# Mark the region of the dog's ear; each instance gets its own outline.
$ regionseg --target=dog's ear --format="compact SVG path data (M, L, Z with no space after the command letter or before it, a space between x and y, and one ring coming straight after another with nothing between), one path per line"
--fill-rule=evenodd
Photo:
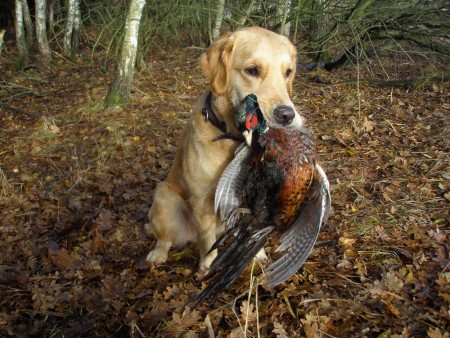
M293 84L297 68L297 51L294 45L286 38L287 40L290 53L290 55L292 62L292 72L288 82L288 92L291 99L292 99L293 91Z
M220 96L225 93L228 80L231 55L234 43L234 35L231 33L224 33L218 40L214 42L202 56L200 62L201 69L204 75L208 78L213 95Z

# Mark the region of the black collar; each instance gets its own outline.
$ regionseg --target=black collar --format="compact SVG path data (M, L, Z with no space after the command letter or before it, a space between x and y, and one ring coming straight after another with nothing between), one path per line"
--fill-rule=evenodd
M216 142L215 141L223 139L231 139L237 141L241 141L245 140L241 137L237 137L231 134L227 130L225 121L220 121L214 112L211 105L212 96L212 92L209 92L202 110L202 114L205 120L208 121L221 131L224 134L214 138L212 141Z

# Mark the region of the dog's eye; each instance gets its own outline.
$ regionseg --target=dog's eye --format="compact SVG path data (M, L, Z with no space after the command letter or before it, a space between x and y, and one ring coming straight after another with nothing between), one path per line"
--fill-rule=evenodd
M285 78L289 78L292 73L292 69L288 69L286 72L285 76L287 77Z
M245 69L245 71L248 75L253 76L255 77L259 75L259 71L257 67L255 66L251 66L253 67L249 67Z

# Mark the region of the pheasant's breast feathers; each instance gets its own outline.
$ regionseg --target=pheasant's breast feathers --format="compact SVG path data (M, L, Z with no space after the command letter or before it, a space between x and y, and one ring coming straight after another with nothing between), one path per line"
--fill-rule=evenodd
M297 218L299 211L312 182L315 163L315 154L312 148L312 143L310 139L307 135L296 130L270 128L265 134L261 135L260 143L265 149L264 160L267 166L275 166L281 172L282 182L278 189L275 199L274 211L277 216L278 221L287 226L291 225Z
M278 205L280 220L284 225L291 225L296 219L301 206L306 196L313 178L313 165L309 164L298 168L292 168L286 172L283 183L280 189L276 200L280 202Z

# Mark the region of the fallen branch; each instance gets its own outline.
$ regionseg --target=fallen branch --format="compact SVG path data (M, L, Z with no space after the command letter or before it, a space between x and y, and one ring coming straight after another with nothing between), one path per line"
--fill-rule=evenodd
M360 61L371 58L373 56L380 53L387 48L393 44L393 40L387 40L381 45L376 47L374 46L369 46L364 49L362 55L358 56L356 54L356 50L357 48L355 44L348 53L343 53L341 57L337 60L332 62L325 63L323 66L324 69L328 71L339 68L349 61L356 64L356 61Z
M371 85L376 85L382 87L418 87L418 85L422 84L426 81L427 82L443 82L450 81L450 75L443 76L435 76L424 78L403 79L399 80L391 80L369 79L357 79L345 80L338 83L358 83L356 82L365 83Z
M363 52L358 56L356 51L357 47L356 45L352 46L348 51L343 53L337 60L317 65L317 62L313 61L305 65L306 69L311 71L317 68L324 69L330 71L341 67L349 61L355 63L358 61L363 61L370 58L375 55L380 53L387 48L393 44L393 40L386 40L383 44L379 46L375 46L371 45L363 49Z
M13 111L17 113L18 113L29 116L35 117L37 114L33 112L26 111L19 108L16 108L3 103L0 103L0 107Z

